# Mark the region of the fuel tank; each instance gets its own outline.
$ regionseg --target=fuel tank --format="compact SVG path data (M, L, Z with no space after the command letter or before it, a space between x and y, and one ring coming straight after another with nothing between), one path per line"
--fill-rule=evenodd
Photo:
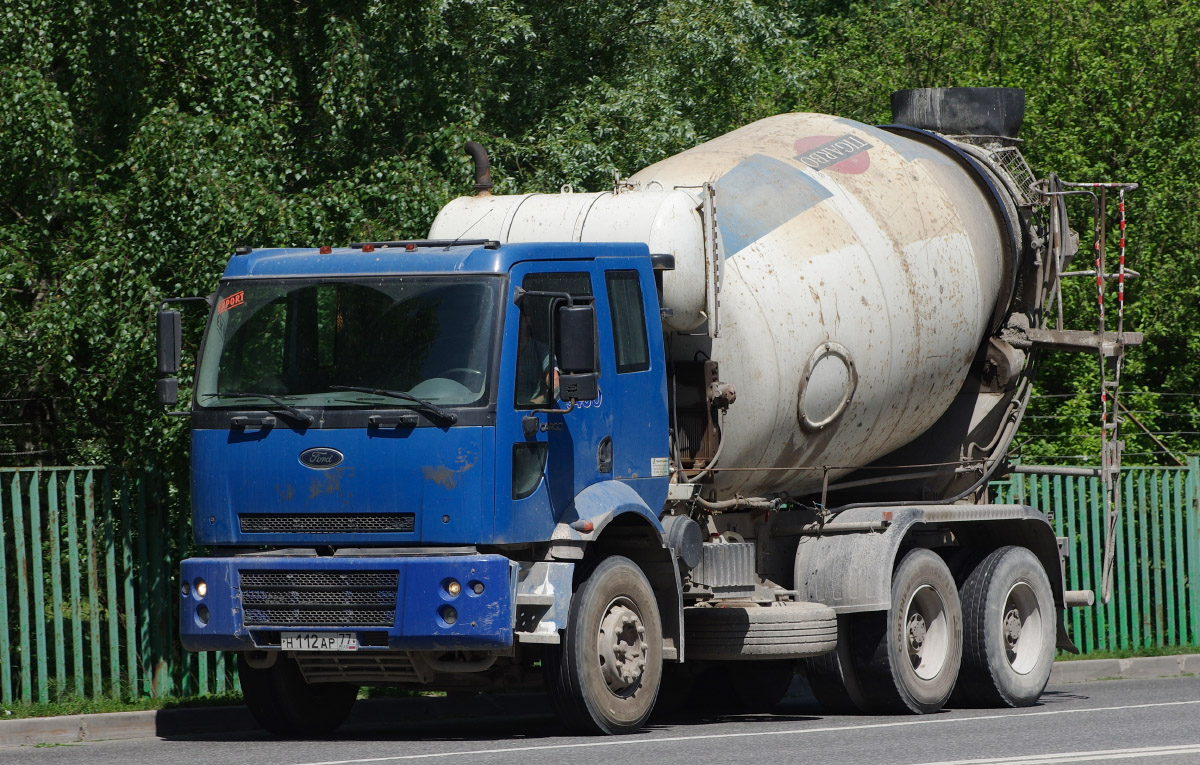
M1020 235L1014 203L999 182L945 139L922 130L887 130L823 114L784 114L759 121L642 169L610 193L462 197L444 207L430 231L431 239L492 238L504 241L644 241L653 253L673 253L677 269L664 276L664 302L672 359L682 362L706 358L718 362L720 379L736 387L737 398L720 422L720 469L713 481L714 496L809 493L892 452L930 430L949 409L1011 299ZM686 440L688 428L680 426L676 437Z

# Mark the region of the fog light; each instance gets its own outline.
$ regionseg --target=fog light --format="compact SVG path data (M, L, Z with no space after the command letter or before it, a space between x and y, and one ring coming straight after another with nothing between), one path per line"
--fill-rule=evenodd
M453 597L457 597L460 593L462 588L459 582L455 580L450 580L446 586L446 592Z
M197 579L195 585L195 589L196 593L199 598L204 598L207 593L207 585L204 579Z
M448 625L452 625L456 623L458 618L456 609L450 606L446 605L440 608L438 612L442 620Z
M184 582L181 586L181 592L184 597L190 596L191 589L188 583Z
M210 613L208 607L202 604L197 607L196 612L198 621L203 625L207 625L210 618Z
M485 588L483 583L479 581L474 581L470 586L475 595L481 595L484 591Z

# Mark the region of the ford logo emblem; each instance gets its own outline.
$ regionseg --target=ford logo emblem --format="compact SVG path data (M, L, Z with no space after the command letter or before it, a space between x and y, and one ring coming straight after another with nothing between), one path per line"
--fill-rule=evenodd
M329 469L338 465L344 460L344 455L336 449L325 447L317 447L304 450L299 456L299 462L309 468L318 469Z

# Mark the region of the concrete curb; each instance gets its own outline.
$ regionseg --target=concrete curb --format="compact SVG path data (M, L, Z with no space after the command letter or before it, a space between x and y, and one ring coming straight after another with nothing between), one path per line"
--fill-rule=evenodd
M1057 662L1051 672L1050 683L1075 683L1103 679L1143 679L1195 675L1200 674L1200 655L1189 654L1185 655L1120 659L1081 660Z
M162 710L0 720L0 747L42 744L60 744L99 740L241 733L258 730L244 706L166 709ZM416 722L453 717L489 718L512 717L518 708L523 716L543 716L551 714L548 701L542 693L488 695L459 698L385 698L360 701L342 730L349 732L359 729L376 727L398 720ZM1057 662L1052 669L1050 684L1079 683L1104 679L1140 679L1200 675L1200 653L1174 656ZM805 682L798 678L787 698L795 702L810 700Z
M99 740L154 737L169 738L196 735L219 735L259 731L245 706L169 708L162 710L0 720L0 747L40 744L60 744ZM525 693L462 697L406 698L385 698L362 700L357 703L350 717L340 730L347 732L378 727L401 720L408 723L451 718L512 718L520 709L520 716L551 715L551 709L544 694Z

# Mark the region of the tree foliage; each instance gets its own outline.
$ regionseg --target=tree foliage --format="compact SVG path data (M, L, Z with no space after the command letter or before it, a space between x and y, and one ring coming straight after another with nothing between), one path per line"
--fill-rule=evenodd
M892 89L948 85L1007 85L1027 89L1026 152L1035 168L1073 179L1131 179L1144 187L1131 202L1131 259L1144 277L1133 286L1129 322L1153 337L1129 365L1126 381L1140 391L1189 393L1200 335L1190 327L1197 294L1198 188L1200 7L1195 3L1066 0L1045 4L975 0L844 2L837 0L615 0L606 4L549 0L316 0L307 3L146 0L140 3L28 0L0 11L0 347L0 425L0 462L73 461L137 462L152 454L180 461L183 421L165 421L153 403L152 313L161 298L210 292L234 245L307 245L422 236L442 203L470 187L464 141L479 140L492 152L499 192L607 187L614 178L752 120L782 111L811 109L884 123ZM1087 432L1094 373L1083 359L1048 366L1046 390L1078 395L1071 418L1048 421L1058 432ZM1147 394L1138 404L1153 427L1187 430L1161 412L1198 408ZM1083 288L1067 296L1078 326L1092 309ZM1077 448L1060 440L1041 443L1042 451Z

